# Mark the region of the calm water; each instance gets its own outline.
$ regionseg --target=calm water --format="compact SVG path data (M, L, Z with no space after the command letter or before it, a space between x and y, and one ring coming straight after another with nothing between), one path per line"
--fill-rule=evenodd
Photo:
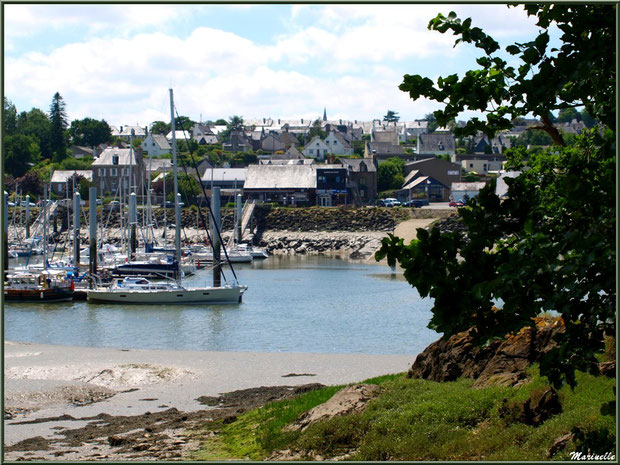
M5 338L9 340L62 345L151 349L236 351L391 354L417 354L439 336L425 327L430 319L430 300L420 298L416 290L410 287L399 274L393 274L388 267L356 264L322 257L271 257L266 260L235 267L240 283L250 286L240 306L131 306L92 304L85 302L46 304L4 304ZM186 282L207 284L211 282L211 274L203 270Z

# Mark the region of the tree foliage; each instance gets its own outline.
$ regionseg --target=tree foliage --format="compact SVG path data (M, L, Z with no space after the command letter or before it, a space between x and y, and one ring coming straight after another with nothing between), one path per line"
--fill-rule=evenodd
M11 101L4 97L3 106L3 135L14 135L17 131L17 110L15 106Z
M383 121L390 122L398 122L400 118L400 116L398 116L398 112L392 111L393 110L388 110L386 115L384 115L383 120Z
M53 160L59 162L67 157L67 144L65 132L68 126L64 100L60 94L56 92L53 97L50 108L51 136L50 140L51 144L51 150L53 154Z
M465 126L454 131L458 135L475 135L479 130L492 137L500 130L512 128L511 120L532 113L543 121L540 128L548 132L556 144L563 145L562 138L550 119L551 111L584 105L588 113L608 127L615 129L616 80L614 67L608 64L615 63L616 14L614 4L537 4L531 3L524 6L528 15L538 17L537 25L542 29L537 37L529 42L506 46L506 52L520 60L521 65L515 68L498 55L499 44L479 28L473 26L470 18L461 21L453 11L447 17L441 14L429 22L429 29L445 33L449 31L458 36L455 45L461 42L470 43L485 53L476 61L481 68L468 71L461 78L456 74L438 78L436 83L429 78L418 75L406 75L399 88L408 93L413 100L423 97L446 104L444 109L433 112L440 126L445 125L466 110L486 113L486 122L476 117L469 120ZM559 49L549 48L549 35L547 29L554 24L562 33L560 38L562 45Z
M3 148L4 168L8 174L18 177L22 176L33 166L40 160L40 148L37 139L33 136L28 136L21 134L10 135L5 136L3 142Z
M162 122L164 121L154 121L151 128L151 133L156 134L162 135L166 135L171 131L171 127L170 123Z
M111 128L105 120L99 121L88 117L81 120L73 120L69 128L69 134L74 145L92 147L104 143L112 141L112 135Z
M38 142L42 158L51 159L52 155L52 143L51 139L52 135L52 126L47 114L40 110L35 108L28 112L21 112L17 119L17 133L29 136L34 136Z
M399 189L404 181L404 171L405 161L399 158L392 157L379 165L377 172L377 187L379 191L383 191L391 189Z
M461 81L455 76L439 79L437 89L428 78L406 76L402 88L416 98L424 95L447 101L446 109L435 113L441 123L454 116L456 111L467 107L485 110L488 103L494 100L499 107L488 112L487 121L471 120L462 132L482 130L490 134L509 125L511 119L533 112L541 118L556 146L533 154L522 147L509 151L508 169L522 171L517 178L506 180L509 195L503 201L496 195L494 181L458 211L468 233L418 229L418 239L407 244L391 234L384 242L376 258L387 257L389 265L399 262L407 279L423 297L430 296L434 301L429 327L448 336L475 326L482 342L534 324L532 318L546 311L556 312L564 321L566 332L557 336L558 346L546 355L539 368L557 386L565 382L575 386L575 370L597 372L597 357L604 349L603 335L615 335L616 302L615 277L616 258L615 205L616 154L614 124L615 98L610 98L610 89L615 87L615 63L610 25L616 16L612 5L527 4L525 10L538 16L538 25L545 29L554 21L563 33L561 47L554 56L546 55L547 31L542 32L534 41L507 47L507 52L520 56L524 64L516 70L491 54L498 49L497 43L478 28L472 28L470 19L461 22L453 15L436 17L429 26L442 32L452 30L461 37L457 41L472 42L487 54L477 61L484 69L468 72ZM550 110L582 104L609 128L604 131L597 128L575 138L573 147L565 147L563 138L548 130L551 126Z

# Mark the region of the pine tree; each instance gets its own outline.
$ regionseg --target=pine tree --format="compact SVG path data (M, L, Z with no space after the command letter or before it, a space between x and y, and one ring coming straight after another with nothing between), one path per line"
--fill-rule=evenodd
M52 124L51 143L51 147L54 161L59 162L67 157L67 147L65 135L65 132L68 126L64 100L58 92L56 92L53 97L52 103L50 109L50 120Z

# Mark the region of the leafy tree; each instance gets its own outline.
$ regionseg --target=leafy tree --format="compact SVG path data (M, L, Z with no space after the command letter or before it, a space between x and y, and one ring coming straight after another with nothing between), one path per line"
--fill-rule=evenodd
M85 176L78 175L77 178L78 190L82 199L87 200L85 199L89 199L89 190L91 186L92 188L95 184L84 177Z
M20 187L22 193L31 195L33 197L39 196L43 194L43 189L44 185L43 181L37 172L33 170L29 171L21 177L16 179L16 183L18 183Z
M67 119L64 100L60 94L56 92L53 97L50 109L51 133L51 149L54 161L61 161L67 157L67 145L65 135L65 131L67 128Z
M47 115L39 109L34 108L28 112L21 112L17 119L17 132L27 136L33 136L36 138L39 145L42 157L48 159L52 157L51 137L52 129L51 123Z
M361 140L353 140L352 142L352 146L354 150L354 154L359 156L363 156L365 147L365 141Z
M228 127L232 130L238 130L243 129L244 121L242 117L237 115L235 115L230 117L229 123L227 123Z
M309 130L308 135L308 141L315 137L315 136L319 136L322 140L323 139L327 136L326 132L322 129L322 122L320 119L316 119L312 124L312 125Z
M93 147L105 142L112 142L112 137L111 128L105 120L98 121L91 118L85 118L81 120L73 120L69 128L69 134L74 145Z
M507 168L523 171L517 178L506 180L509 195L502 203L494 191L494 181L458 211L468 232L441 233L436 227L429 232L418 228L418 239L407 245L392 235L384 241L377 258L387 257L390 264L400 263L409 282L418 289L420 295L435 298L429 327L449 336L475 325L480 343L535 324L532 318L546 311L557 312L567 329L556 337L557 347L549 352L541 362L540 370L556 387L565 382L575 386L575 370L598 372L596 356L604 351L604 335L616 336L616 265L615 200L616 158L614 115L615 99L610 97L611 89L615 89L614 45L615 29L615 5L526 4L526 11L537 16L539 26L545 29L534 41L507 47L508 52L519 56L524 64L516 70L491 54L498 49L497 43L478 28L471 28L471 20L459 21L453 13L446 18L441 15L431 21L430 28L445 32L452 29L460 38L456 41L472 42L487 54L477 61L484 69L468 72L459 83L457 76L438 79L438 88L421 77L406 76L402 88L416 98L423 95L448 102L445 109L434 114L443 122L458 110L467 107L487 111L487 121L471 120L463 131L482 130L491 134L507 125L509 115L515 118L532 112L542 118L543 128L556 144L552 149L531 153L522 148L510 150ZM564 147L563 137L550 125L549 111L582 104L609 128L604 131L595 129L577 137L575 147ZM554 57L546 55L547 27L555 22L562 32L562 44ZM485 105L492 100L501 106L489 111ZM500 298L503 303L499 310L493 307ZM468 94L476 95L477 103Z
M582 117L580 112L574 108L565 108L560 111L557 118L557 121L563 123L569 123L576 119L577 121L581 121Z
M14 135L17 131L17 111L15 105L11 101L4 97L3 118L3 132L5 136Z
M436 118L434 113L429 113L425 115L424 120L426 120L428 124L427 127L428 132L431 133L435 131L439 125Z
M162 135L166 135L171 131L171 127L170 123L168 123L161 121L154 121L151 128L151 133L156 134Z
M22 176L33 166L40 160L40 150L38 142L34 136L27 136L20 133L15 135L9 135L4 137L3 148L4 168L8 174L18 177Z
M219 126L223 126L228 124L226 120L222 119L219 119L215 121L214 125Z
M535 39L529 42L510 45L505 50L523 63L517 68L511 66L496 53L500 48L498 43L479 28L473 26L470 18L461 21L453 11L447 17L441 14L429 22L429 28L444 33L450 31L458 37L457 42L471 43L485 54L476 60L481 69L467 71L462 79L456 74L438 78L436 83L428 78L417 75L405 75L403 83L398 87L415 99L425 97L445 104L444 109L433 112L439 124L444 125L466 110L486 113L486 122L476 117L469 120L464 127L455 129L456 135L473 135L482 130L491 138L500 130L511 128L513 119L532 113L542 121L538 128L547 132L557 145L563 145L562 136L550 120L551 111L582 106L594 117L610 128L615 129L615 109L616 89L615 70L608 63L615 63L616 14L614 4L531 4L524 6L528 15L537 17L541 31ZM552 23L562 32L560 49L548 49L549 35L547 30Z
M193 126L194 128L195 122L188 117L186 116L177 116L175 119L175 125L177 130L181 130L190 131Z
M581 116L583 121L587 128L591 128L595 126L597 124L595 119L584 109L581 113Z
M525 131L518 136L516 138L514 145L519 146L525 147L532 146L548 146L553 144L553 140L545 131L539 130L529 130Z
M383 117L383 121L392 122L398 122L400 118L398 115L398 113L391 110L388 110L386 115Z
M399 189L404 181L404 171L405 161L399 158L392 157L379 165L377 172L377 186L379 191L382 191L392 189Z

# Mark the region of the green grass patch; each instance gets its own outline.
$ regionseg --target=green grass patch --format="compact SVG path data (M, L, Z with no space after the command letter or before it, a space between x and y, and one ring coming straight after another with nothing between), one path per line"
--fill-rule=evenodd
M211 423L201 432L205 437L202 448L190 458L195 460L266 459L273 451L285 449L307 451L327 458L349 453L351 460L375 461L392 460L546 460L548 450L556 439L577 427L585 431L607 428L615 435L615 417L600 415L601 405L614 399L615 380L578 373L575 391L566 386L559 391L563 411L537 427L524 424L500 413L503 402L516 404L525 402L532 392L549 388L546 379L539 376L536 366L530 369L531 382L518 387L493 387L474 389L472 380L466 379L442 383L407 378L403 375L391 375L370 379L365 382L380 384L384 391L360 413L335 418L312 425L303 432L283 432L281 428L293 422L304 412L326 401L343 386L329 387L304 394L297 398L270 404L242 415L233 424ZM553 458L565 461L573 449L569 447ZM210 431L218 434L207 437Z

